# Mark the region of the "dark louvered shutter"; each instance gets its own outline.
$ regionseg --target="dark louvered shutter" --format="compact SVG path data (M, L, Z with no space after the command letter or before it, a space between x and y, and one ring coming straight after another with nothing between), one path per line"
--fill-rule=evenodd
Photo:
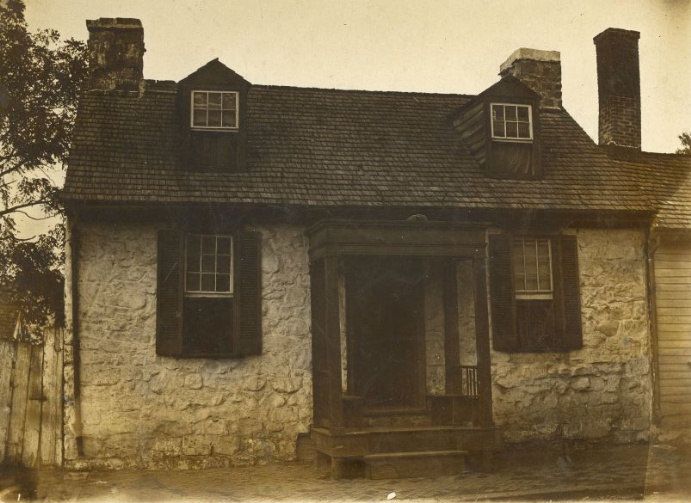
M157 304L157 327L156 348L157 354L167 356L177 356L182 354L182 293L183 289L181 260L183 240L181 231L168 229L159 231L158 235Z
M500 351L514 351L519 349L519 344L515 321L515 301L511 262L511 235L489 235L489 265L490 291L493 343L493 349Z
M560 236L559 243L559 255L561 278L561 304L559 325L562 330L562 346L564 350L580 349L582 345L582 330L580 297L577 240L576 236Z
M234 338L235 345L234 352L239 355L254 355L261 354L262 348L261 289L261 233L244 231L235 235L235 290L234 295L236 320Z

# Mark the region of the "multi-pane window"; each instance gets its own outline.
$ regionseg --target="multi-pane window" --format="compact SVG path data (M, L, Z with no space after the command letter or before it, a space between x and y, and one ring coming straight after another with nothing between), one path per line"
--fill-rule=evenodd
M158 231L157 250L157 285L156 306L157 312L156 351L158 355L180 357L233 357L260 354L262 349L261 235L255 231L234 228L232 234L216 234L211 231L188 233L180 228L165 228Z
M526 238L513 240L512 254L514 278L514 286L516 299L552 299L553 293L552 260L551 243L550 239L533 239Z
M196 295L232 295L232 238L228 235L203 235L189 234L186 239L185 293Z
M197 128L224 129L238 129L238 92L206 91L192 91L192 127Z
M509 233L489 235L489 269L493 346L496 351L521 352L570 351L583 348L579 285L578 250L577 235L563 235L550 237L514 236Z
M526 105L500 104L491 104L492 118L492 137L495 139L518 140L532 140L532 111L530 106Z

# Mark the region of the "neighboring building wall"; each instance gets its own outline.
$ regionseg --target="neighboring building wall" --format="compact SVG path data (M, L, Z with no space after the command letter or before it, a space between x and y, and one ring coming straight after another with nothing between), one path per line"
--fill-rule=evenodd
M280 226L261 228L263 236L262 257L263 279L263 355L238 359L193 359L160 357L155 354L156 313L156 228L149 226L84 225L80 232L79 274L80 282L81 397L74 401L73 385L66 389L65 457L67 466L176 468L221 466L293 459L297 434L307 432L312 419L310 308L307 244L303 228ZM71 353L66 351L65 374L68 384L73 372ZM77 457L75 435L83 435L83 456Z
M691 443L691 290L689 286L691 279L691 239L687 236L667 236L663 234L655 254L654 266L655 286L655 298L657 322L657 354L658 364L657 383L660 423L657 433L659 440Z
M503 429L506 441L514 442L538 439L611 440L624 442L648 439L650 424L652 395L649 322L646 289L645 233L633 230L578 230L578 236L584 349L562 354L508 353L492 352L492 361L494 414L497 425Z

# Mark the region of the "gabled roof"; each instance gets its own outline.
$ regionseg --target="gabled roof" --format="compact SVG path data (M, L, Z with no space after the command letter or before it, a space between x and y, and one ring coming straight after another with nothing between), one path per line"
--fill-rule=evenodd
M503 77L497 82L477 95L477 98L490 98L498 96L511 96L519 99L535 101L539 101L539 95L518 79L512 75L508 75Z
M244 86L250 84L248 81L215 58L207 63L179 82L180 86L193 85L198 82L204 82L205 85L217 85L234 84Z
M566 111L541 111L543 180L501 180L488 178L450 125L450 115L474 97L466 95L334 90L253 85L247 93L247 172L238 173L190 173L179 162L180 129L176 115L176 84L147 81L146 91L138 98L86 92L80 103L64 194L66 201L150 203L248 203L282 205L371 207L395 206L440 208L606 210L651 210L655 202L649 187L656 178L649 164L611 158L606 150L597 146Z

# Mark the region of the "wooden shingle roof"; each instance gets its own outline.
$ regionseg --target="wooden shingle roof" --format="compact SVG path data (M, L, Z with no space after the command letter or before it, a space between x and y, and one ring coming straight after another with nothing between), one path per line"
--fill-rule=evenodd
M87 92L81 100L64 192L66 201L125 203L250 203L279 205L373 207L394 206L441 208L605 210L645 211L653 208L660 194L650 189L655 180L649 162L634 162L611 157L605 149L598 147L566 111L541 111L543 180L504 180L488 178L450 125L449 117L473 96L390 92L350 91L253 85L247 96L247 171L240 173L192 173L179 164L180 129L176 115L176 84L149 82L141 98Z
M613 161L628 166L634 166L643 173L642 191L650 201L656 213L652 223L653 227L658 230L691 230L691 155L655 153L631 151L627 149L614 149L609 151Z

